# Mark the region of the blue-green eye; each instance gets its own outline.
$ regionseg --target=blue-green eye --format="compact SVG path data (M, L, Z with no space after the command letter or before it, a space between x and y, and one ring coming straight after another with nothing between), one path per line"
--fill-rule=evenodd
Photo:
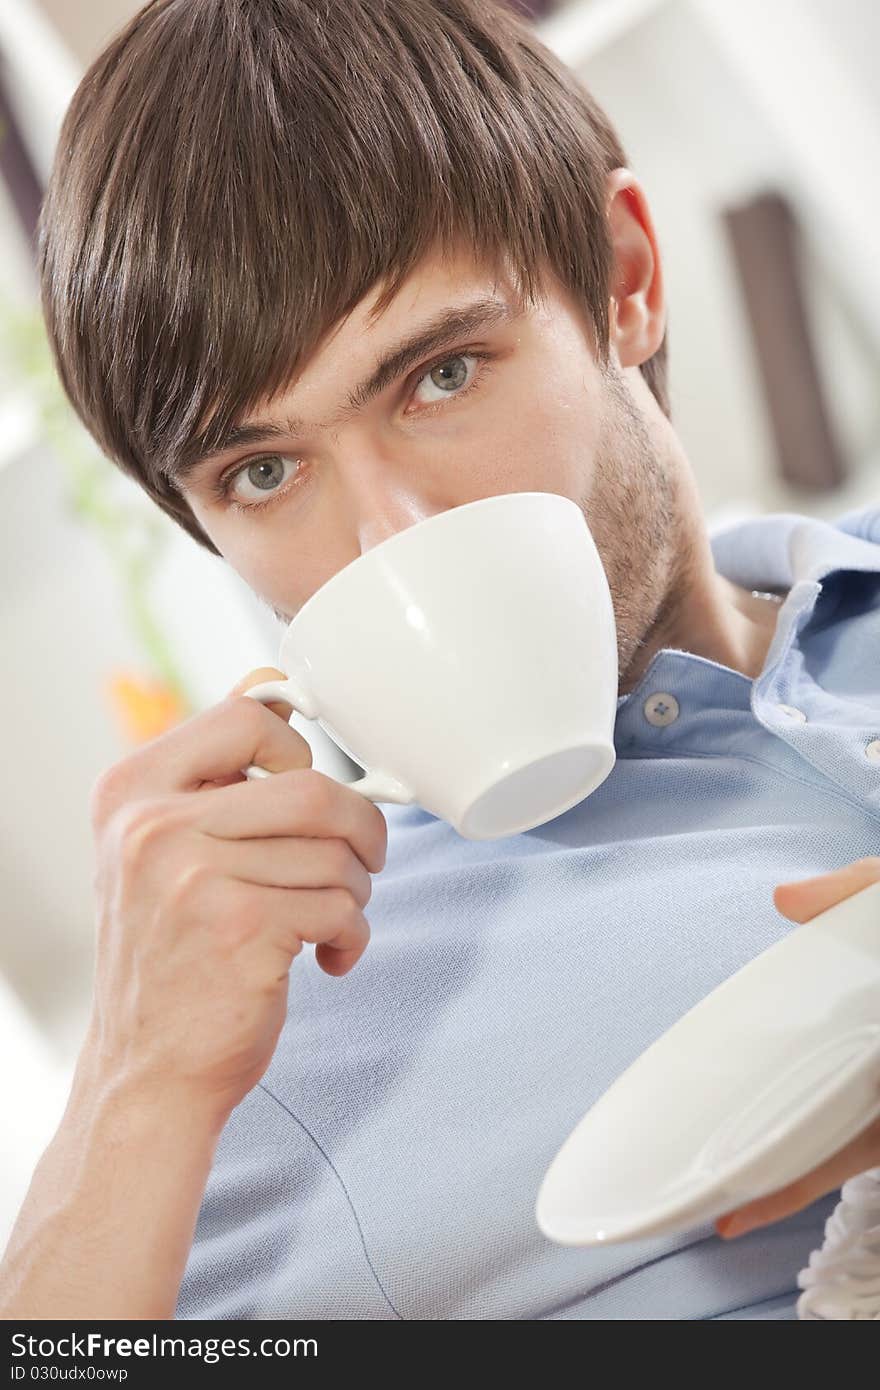
M296 489L308 486L312 471L297 458L279 454L269 454L252 458L234 468L210 485L210 492L218 501L237 511L252 512L264 509ZM453 354L437 361L426 369L416 383L413 396L426 384L436 392L414 413L431 415L447 401L454 403L478 387L486 373L491 370L492 352L471 351Z
M295 470L300 467L298 461L284 455L274 454L252 459L219 480L214 490L219 497L228 501L234 507L246 510L253 510L267 505L287 489L291 474L284 471L287 466Z
M416 392L425 384L436 389L437 395L427 397L426 404L431 404L457 394L462 394L472 382L478 356L477 354L457 354L433 365L417 383ZM472 372L468 370L467 362L474 363Z

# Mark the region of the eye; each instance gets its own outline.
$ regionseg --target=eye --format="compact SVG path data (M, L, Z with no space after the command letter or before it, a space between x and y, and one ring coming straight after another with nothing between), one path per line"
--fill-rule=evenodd
M214 489L221 499L226 499L233 508L253 510L267 505L289 489L286 485L292 475L284 472L286 468L299 469L298 461L284 455L268 455L253 459L221 478ZM294 473L294 487L299 480Z
M454 355L434 364L420 379L416 387L415 399L422 387L427 387L433 393L422 397L422 404L431 405L451 397L465 394L473 383L478 361L486 355L477 353L464 353ZM468 363L473 364L472 368L468 368Z

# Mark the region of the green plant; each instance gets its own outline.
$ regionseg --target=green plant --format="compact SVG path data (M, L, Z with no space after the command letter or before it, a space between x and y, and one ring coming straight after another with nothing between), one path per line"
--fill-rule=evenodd
M117 576L124 607L137 640L155 677L161 679L187 712L193 708L193 702L170 645L151 607L150 585L168 538L168 524L164 516L120 497L120 477L114 465L102 455L71 409L55 370L41 314L36 308L23 308L0 295L0 338L11 380L26 392L34 407L42 437L50 444L65 474L67 507L99 536Z

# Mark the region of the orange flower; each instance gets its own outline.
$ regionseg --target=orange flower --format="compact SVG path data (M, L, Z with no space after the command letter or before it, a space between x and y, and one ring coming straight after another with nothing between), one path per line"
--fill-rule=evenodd
M151 740L186 717L188 711L182 698L168 683L158 679L145 678L119 669L111 675L106 686L110 701L125 737L134 744Z

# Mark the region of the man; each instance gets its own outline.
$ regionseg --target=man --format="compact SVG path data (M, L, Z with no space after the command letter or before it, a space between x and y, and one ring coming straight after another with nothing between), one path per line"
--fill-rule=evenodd
M63 383L93 435L199 543L225 558L284 621L350 560L425 516L489 495L528 489L560 493L581 505L608 574L620 641L615 770L592 796L533 832L471 843L417 805L375 807L311 769L308 745L281 720L238 693L108 770L95 791L99 918L95 1005L68 1112L36 1175L5 1259L7 1307L17 1315L395 1319L794 1318L797 1272L817 1245L843 1179L880 1161L877 1124L823 1168L751 1213L763 1225L732 1241L710 1226L600 1250L557 1246L537 1230L533 1205L546 1167L580 1116L646 1046L725 978L810 916L880 877L880 688L880 507L827 524L789 513L763 518L708 539L691 468L670 419L665 360L666 303L657 240L645 196L605 115L519 19L481 0L239 0L169 0L147 6L96 62L73 99L43 216L41 254L45 309ZM254 761L280 775L248 784L239 770Z

